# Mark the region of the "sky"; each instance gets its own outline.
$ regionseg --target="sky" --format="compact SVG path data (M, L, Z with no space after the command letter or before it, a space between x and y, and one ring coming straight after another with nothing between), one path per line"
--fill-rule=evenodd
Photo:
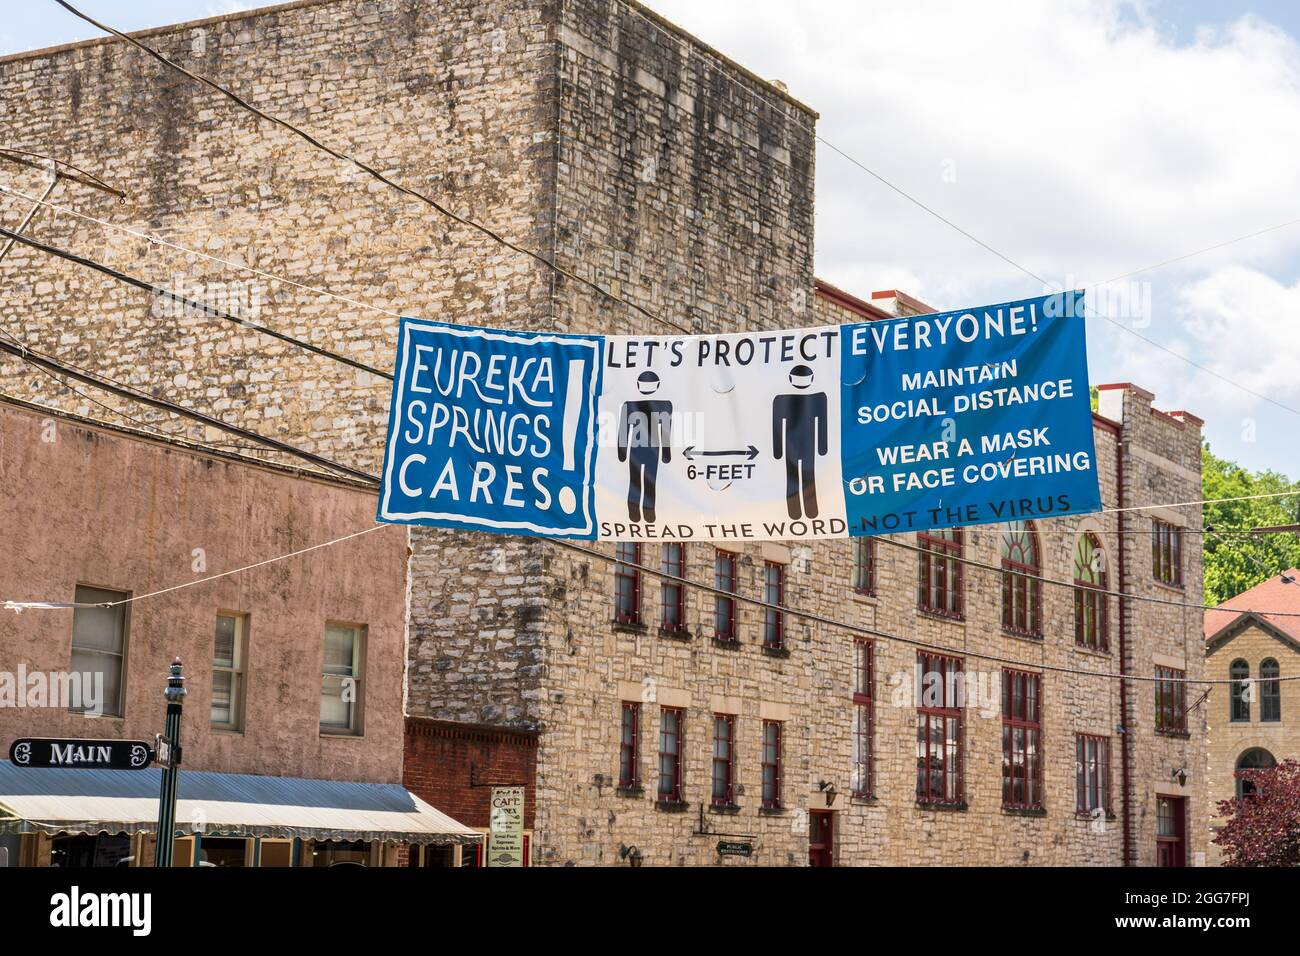
M818 111L816 270L820 277L858 295L895 287L944 310L1018 299L1061 288L1089 287L1090 306L1115 321L1088 318L1090 379L1096 382L1130 381L1156 393L1156 406L1198 414L1214 452L1253 467L1300 473L1300 220L1300 103L1300 3L1226 0L983 0L979 3L881 0L650 0L648 5L759 75L784 82L792 94ZM48 0L7 3L0 33L0 54L88 38L97 32ZM256 7L231 0L80 0L84 11L121 29L136 29ZM863 165L1027 270L1030 277L881 183Z

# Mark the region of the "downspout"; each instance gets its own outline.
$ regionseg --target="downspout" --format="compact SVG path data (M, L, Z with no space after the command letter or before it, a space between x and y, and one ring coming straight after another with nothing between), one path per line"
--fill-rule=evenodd
M1123 424L1121 423L1117 444L1116 465L1118 496L1118 534L1117 561L1119 620L1118 637L1121 674L1127 673L1128 662L1127 643L1127 608L1125 595L1129 589L1125 574L1125 553L1127 542L1125 531L1125 498ZM1130 795L1130 712L1127 680L1122 676L1119 682L1121 769L1121 811L1123 842L1122 866L1133 866L1132 843L1132 815Z

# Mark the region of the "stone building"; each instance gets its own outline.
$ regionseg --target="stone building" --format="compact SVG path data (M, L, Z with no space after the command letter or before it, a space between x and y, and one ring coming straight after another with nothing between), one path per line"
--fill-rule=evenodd
M1300 617L1284 616L1300 613L1300 569L1293 568L1229 599L1204 615L1206 678L1238 682L1216 688L1207 705L1207 765L1202 787L1209 810L1211 835L1222 825L1217 813L1218 803L1238 797L1250 789L1250 783L1237 777L1237 771L1269 767L1288 759L1300 759L1300 734L1295 717L1299 701L1295 682L1269 679L1295 672L1300 660ZM1210 843L1208 850L1211 863L1222 862L1222 850ZM1259 613L1260 607L1284 614Z
M0 562L0 600L63 603L55 608L6 609L0 620L0 750L23 738L153 741L163 727L168 664L179 656L186 679L176 865L323 866L336 862L395 864L411 844L417 856L427 842L454 856L462 843L476 848L478 835L403 789L404 534L384 527L341 545L231 574L239 568L331 540L340 526L368 527L376 501L370 487L82 419L39 406L0 400L0 521L6 529L5 559ZM23 766L18 753L0 767L1 848L24 865L152 864L160 782L157 769Z
M247 312L259 321L379 367L390 367L397 313L489 326L613 333L725 332L907 314L927 307L896 291L864 301L815 280L813 257L815 120L812 109L637 4L623 0L309 0L146 32L150 42L188 67L228 83L270 112L296 122L660 318L657 322L376 183L117 42L96 41L0 59L3 121L9 140L73 162L128 193L124 203L81 180L64 180L52 197L94 215L351 298L353 304L244 274L63 215L37 214L30 231L43 239ZM972 654L1003 655L1041 669L1042 806L1001 808L1001 707L990 716L926 714L936 727L960 716L963 787L949 799L916 804L916 709L906 697L917 648L880 639L872 647L876 684L854 688L854 634L785 615L782 653L762 653L763 609L737 603L737 642L713 643L714 595L694 588L681 595L680 623L661 632L660 584L640 580L640 619L614 620L615 567L535 540L412 529L408 595L407 782L418 792L455 725L480 734L453 764L467 805L478 798L470 768L495 759L530 776L529 837L533 864L714 863L723 842L729 863L1154 863L1158 817L1186 836L1178 851L1190 863L1201 853L1205 808L1177 783L1179 768L1200 766L1199 709L1158 735L1151 682L1119 684L1103 674L1202 670L1202 655L1185 649L1197 632L1173 606L1088 597L1086 614L1106 613L1106 652L1075 646L1074 591L1046 584L1037 598L1043 638L1003 633L1000 572L960 563L963 586L943 615L919 612L915 535L855 555L849 542L746 547L732 556L695 543L684 550L685 575L711 585L721 569L750 598L769 587L788 606L949 648L989 691L1001 670ZM16 246L0 264L3 327L26 344L372 472L378 469L388 398L387 382L207 317L176 313L82 269ZM1199 498L1199 420L1152 410L1150 394L1128 385L1105 390L1095 428L1104 499L1111 509ZM1145 595L1200 594L1200 537L1180 541L1178 583L1150 579L1151 511L1043 523L1035 550L1044 576L1072 585L1079 535L1094 533L1108 587ZM3 388L90 414L105 414L7 359L0 364ZM999 530L967 532L961 557L1000 568ZM1096 815L1076 815L1075 735L1084 740ZM19 165L3 181L30 196L46 188L42 170ZM734 753L717 807L711 797L714 749ZM866 715L873 759L854 770L855 722ZM657 800L660 738L680 787ZM623 721L640 750L620 788ZM201 441L217 436L132 408L159 426ZM19 222L31 203L0 193L0 219ZM1168 526L1199 529L1199 514L1183 509L1159 513ZM660 547L646 546L641 560L660 566ZM855 588L856 566L874 582Z

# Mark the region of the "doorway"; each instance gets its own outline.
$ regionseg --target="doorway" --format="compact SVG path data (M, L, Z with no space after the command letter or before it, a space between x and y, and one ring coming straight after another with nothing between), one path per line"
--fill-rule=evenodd
M1157 867L1186 867L1186 817L1185 798L1157 795Z
M813 867L833 867L834 817L833 811L809 811L809 865Z

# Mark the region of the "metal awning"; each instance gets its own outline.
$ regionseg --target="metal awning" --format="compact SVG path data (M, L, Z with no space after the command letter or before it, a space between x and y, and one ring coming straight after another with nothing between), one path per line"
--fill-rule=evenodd
M176 820L180 829L235 836L436 844L478 842L482 836L413 795L399 784L377 784L182 770L180 774ZM161 771L156 767L140 771L91 769L23 768L0 762L0 832L149 833L156 832Z

